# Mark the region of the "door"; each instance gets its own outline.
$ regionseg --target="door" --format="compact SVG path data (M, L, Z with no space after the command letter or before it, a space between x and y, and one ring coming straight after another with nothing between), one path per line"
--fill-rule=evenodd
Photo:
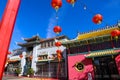
M93 62L94 63L94 67L95 75L96 80L119 80L120 78L119 79L119 74L117 69L114 56L113 57L111 56L105 56L107 57L103 57L95 58Z

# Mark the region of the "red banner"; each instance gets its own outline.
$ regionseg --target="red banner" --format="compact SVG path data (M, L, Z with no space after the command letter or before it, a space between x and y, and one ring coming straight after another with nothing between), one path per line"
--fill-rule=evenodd
M2 78L4 70L6 60L7 56L7 54L11 38L14 27L15 22L16 18L16 17L20 3L20 0L8 0L4 13L2 17L2 19L0 25L0 80L2 80Z

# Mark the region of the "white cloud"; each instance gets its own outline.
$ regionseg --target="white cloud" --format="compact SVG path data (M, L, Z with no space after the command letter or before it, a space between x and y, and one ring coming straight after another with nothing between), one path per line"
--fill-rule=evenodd
M51 38L56 36L56 35L53 31L54 26L56 26L57 25L56 16L56 12L54 11L53 15L50 17L47 30L46 38ZM61 20L62 22L63 16L64 16L69 5L67 6L68 5L63 5L59 11L58 10L58 26ZM63 1L63 4L67 3L65 2L67 1Z
M55 37L55 32L54 34L53 29L56 24L56 20L54 16L56 15L54 13L53 15L49 20L49 22L47 30L47 34L46 38L50 38Z

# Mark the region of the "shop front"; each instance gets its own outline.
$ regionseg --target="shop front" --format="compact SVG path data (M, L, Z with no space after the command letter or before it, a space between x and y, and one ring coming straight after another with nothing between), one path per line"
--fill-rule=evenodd
M68 77L69 79L67 80L119 80L120 78L120 53L119 55L120 49L116 48L117 49L113 49L103 50L90 52L89 54L82 53L74 54L68 54Z

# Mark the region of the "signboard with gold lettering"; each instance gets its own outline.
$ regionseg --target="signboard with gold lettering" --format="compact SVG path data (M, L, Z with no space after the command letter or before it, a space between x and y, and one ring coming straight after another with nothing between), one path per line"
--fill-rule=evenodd
M82 71L84 69L84 65L80 62L79 62L75 64L75 67L77 71Z
M75 55L68 55L68 73L69 71L68 76L68 80L89 80L87 79L91 80L95 80L91 78L94 78L94 71L92 63L92 59L89 59L85 58L84 54L77 54Z

